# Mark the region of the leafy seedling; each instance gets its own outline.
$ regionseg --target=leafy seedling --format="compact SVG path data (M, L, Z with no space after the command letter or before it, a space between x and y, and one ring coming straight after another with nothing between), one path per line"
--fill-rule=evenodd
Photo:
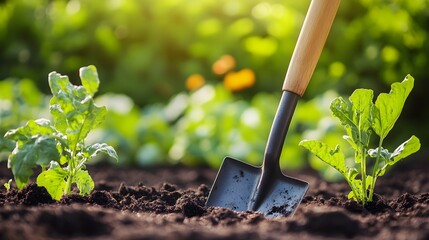
M307 149L323 161L331 166L341 173L347 181L352 190L348 197L360 202L364 205L368 202L372 201L377 178L384 175L388 167L392 166L402 159L416 152L420 149L420 140L414 135L399 146L392 152L382 146L385 139L399 117L405 102L414 85L414 78L409 75L400 83L396 83L392 84L390 93L381 93L373 104L373 91L369 89L358 89L354 91L348 100L338 97L331 104L330 108L334 116L339 119L347 134L344 137L354 151L354 161L359 168L350 167L346 165L346 159L339 146L333 148L325 143L317 140L302 140L299 145ZM373 131L378 137L378 145L374 148L370 148L372 135ZM367 173L368 167L368 163L373 163L372 168L372 174Z
M12 169L17 187L21 189L26 185L33 174L33 169L40 165L42 171L37 178L37 184L46 188L53 199L59 200L63 195L71 192L72 184L76 184L80 194L85 195L90 193L94 187L94 182L84 166L90 159L100 153L104 153L113 158L118 159L116 152L112 147L104 143L97 143L90 145L85 145L85 139L90 131L99 125L105 118L107 111L106 107L100 107L95 104L93 98L98 89L99 80L96 68L92 66L80 68L79 74L82 82L82 86L76 86L71 84L67 76L63 76L55 72L49 73L49 85L53 96L50 101L50 112L53 118L53 123L48 119L29 120L25 126L8 131L4 137L16 142L16 146L8 158L8 167Z
M2 185L6 188L7 192L9 192L11 188L11 184L13 180L11 179L9 179L8 182L7 182Z

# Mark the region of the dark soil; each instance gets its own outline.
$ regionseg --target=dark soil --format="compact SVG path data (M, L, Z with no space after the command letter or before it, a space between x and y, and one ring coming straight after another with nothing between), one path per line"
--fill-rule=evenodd
M21 191L13 189L9 193L2 187L0 191L0 239L247 239L423 239L429 239L429 165L424 160L420 161L405 160L414 164L400 166L379 179L376 191L381 195L376 195L374 201L364 208L359 204L346 198L348 187L345 183L329 183L322 180L314 171L306 170L289 174L309 182L310 189L294 216L269 219L256 212L235 212L226 208L205 207L205 202L216 172L206 168L190 168L181 166L149 169L121 168L110 166L91 166L88 171L93 175L96 185L95 189L91 195L82 197L76 194L65 196L58 202L53 201L44 189L31 184ZM4 164L0 164L0 184L5 182L12 176Z

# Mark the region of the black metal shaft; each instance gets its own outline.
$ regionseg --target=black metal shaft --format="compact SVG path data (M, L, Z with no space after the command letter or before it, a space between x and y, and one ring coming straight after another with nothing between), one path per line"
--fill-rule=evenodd
M268 139L264 155L264 158L262 168L262 174L248 208L250 210L257 210L266 196L271 190L273 184L282 174L279 162L285 139L293 114L300 96L292 92L284 91L283 92L272 126Z
M263 168L271 172L275 169L280 169L279 161L287 132L295 109L300 96L292 92L287 91L283 91L281 99L275 116L273 122L265 150L264 157Z

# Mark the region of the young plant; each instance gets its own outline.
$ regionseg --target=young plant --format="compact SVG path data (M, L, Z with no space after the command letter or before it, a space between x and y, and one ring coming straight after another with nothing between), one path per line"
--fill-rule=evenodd
M116 152L112 147L104 143L98 143L86 146L85 139L90 131L103 121L107 112L106 108L95 105L93 98L98 89L99 81L97 72L94 66L80 68L80 76L83 86L76 86L71 84L67 76L63 76L55 72L49 73L49 85L53 96L50 101L50 112L53 118L53 123L47 119L29 120L25 126L6 132L5 137L16 142L15 148L9 156L8 167L12 169L17 187L21 189L26 185L35 167L41 166L42 171L37 178L37 184L46 188L53 199L59 200L63 195L71 192L72 183L76 185L81 195L89 194L94 187L94 183L85 167L86 162L99 153L105 153L118 160Z
M300 142L300 146L302 146L310 151L323 161L339 171L347 181L352 190L348 197L360 202L364 205L372 201L377 178L384 175L388 167L394 165L400 160L416 152L420 149L420 142L417 137L413 136L399 146L392 152L382 146L385 139L399 117L404 105L405 101L412 89L414 84L414 79L409 75L400 83L396 83L392 84L390 93L381 93L373 104L373 91L368 89L359 89L355 90L348 100L338 97L331 104L330 108L334 116L338 118L345 129L347 134L343 137L355 151L354 160L359 167L357 168L347 166L345 158L338 145L334 149L325 143L315 140L304 140ZM374 148L370 148L372 133L378 134L378 145ZM369 163L372 163L372 168L371 175L367 172Z
M11 188L12 179L9 179L8 182L4 183L3 187L4 186L6 188L7 192L9 192Z

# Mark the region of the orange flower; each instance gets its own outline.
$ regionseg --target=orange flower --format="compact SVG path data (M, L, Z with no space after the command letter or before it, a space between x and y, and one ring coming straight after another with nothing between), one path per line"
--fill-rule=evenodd
M238 72L230 72L225 76L224 81L224 86L228 89L232 91L239 91L244 89L249 88L255 84L255 76L254 72L250 69L246 68Z
M203 85L204 85L205 81L204 77L202 75L198 74L191 74L186 80L186 88L189 90L195 90L199 88Z
M212 66L212 70L215 74L219 75L223 75L224 74L228 71L234 67L235 67L236 63L234 57L233 57L230 55L223 55L222 57L215 62Z

